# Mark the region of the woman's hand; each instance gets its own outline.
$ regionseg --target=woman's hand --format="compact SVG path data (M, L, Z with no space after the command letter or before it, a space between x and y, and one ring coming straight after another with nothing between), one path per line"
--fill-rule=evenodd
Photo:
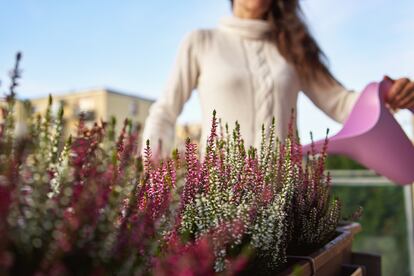
M414 82L407 78L402 78L394 80L387 76L384 76L384 80L389 80L393 82L393 84L386 98L386 102L389 106L393 110L409 108L414 108Z

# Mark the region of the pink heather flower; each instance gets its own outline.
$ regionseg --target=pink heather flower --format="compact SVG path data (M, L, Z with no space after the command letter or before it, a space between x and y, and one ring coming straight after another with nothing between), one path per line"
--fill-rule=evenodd
M201 183L200 175L201 177L200 170L200 165L197 156L197 146L191 143L189 139L186 142L186 147L185 156L187 167L187 173L185 181L185 185L183 190L181 202L181 209L183 209L188 203L193 201L195 194L200 191L200 181Z

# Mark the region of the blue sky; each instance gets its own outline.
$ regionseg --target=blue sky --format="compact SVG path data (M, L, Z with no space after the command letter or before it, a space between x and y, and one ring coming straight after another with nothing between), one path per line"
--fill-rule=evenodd
M26 98L94 87L108 87L154 99L161 95L173 65L178 47L184 35L193 29L214 27L220 18L230 13L228 0L201 1L197 0L153 0L149 1L127 0L77 0L67 1L45 0L0 0L0 77L3 81L3 89L7 82L7 73L13 63L14 53L19 50L23 51L23 79L19 90L20 97ZM393 77L407 76L414 79L414 1L410 0L341 0L302 0L302 5L311 29L330 61L331 70L346 87L359 91L369 82L380 80L385 73ZM299 128L304 141L308 141L308 133L312 130L317 138L323 136L327 127L335 132L341 127L328 118L303 96L299 100ZM196 92L179 118L179 122L195 122L201 119ZM411 136L410 116L407 112L400 112L397 117Z

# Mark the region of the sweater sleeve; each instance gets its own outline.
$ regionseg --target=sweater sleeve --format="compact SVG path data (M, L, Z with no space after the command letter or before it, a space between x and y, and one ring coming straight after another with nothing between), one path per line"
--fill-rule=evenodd
M168 156L174 144L176 119L180 114L186 101L189 99L194 88L196 87L199 70L194 48L197 36L197 30L187 34L182 41L178 51L174 66L170 75L163 93L155 103L150 107L148 116L146 120L143 135L143 149L145 146L145 141L150 140L150 144L154 155ZM159 151L159 146L161 142L161 151Z
M355 103L359 96L359 94L352 90L348 90L336 81L328 84L327 82L323 83L313 81L306 84L302 86L302 90L307 97L320 109L331 118L339 123L343 124L348 117Z

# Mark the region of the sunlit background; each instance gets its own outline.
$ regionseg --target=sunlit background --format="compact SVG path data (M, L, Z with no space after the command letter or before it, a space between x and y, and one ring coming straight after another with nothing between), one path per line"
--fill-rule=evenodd
M23 78L17 93L20 98L30 98L44 96L51 93L56 95L96 87L108 88L155 100L162 94L178 48L185 34L196 28L214 28L220 18L230 14L230 3L225 0L181 0L177 1L165 0L138 1L82 0L63 1L47 0L0 0L0 77L3 81L3 89L7 82L7 73L13 63L14 55L19 50L23 52ZM406 77L414 78L414 1L410 0L341 0L302 0L302 6L311 30L329 59L331 68L335 76L348 88L360 92L369 82L381 80L385 73L393 78ZM408 275L407 220L406 192L389 184L384 188L375 184L365 189L338 187L336 191L351 205L360 204L367 210L365 219L361 222L367 236L358 240L357 248L382 253L385 274L400 271L394 275ZM323 137L327 127L334 132L340 129L340 125L331 120L314 106L303 94L298 100L299 128L303 142L308 142L310 130L317 139ZM201 117L197 93L191 97L179 119L179 123L198 123ZM412 137L412 116L405 110L396 115L408 135Z

